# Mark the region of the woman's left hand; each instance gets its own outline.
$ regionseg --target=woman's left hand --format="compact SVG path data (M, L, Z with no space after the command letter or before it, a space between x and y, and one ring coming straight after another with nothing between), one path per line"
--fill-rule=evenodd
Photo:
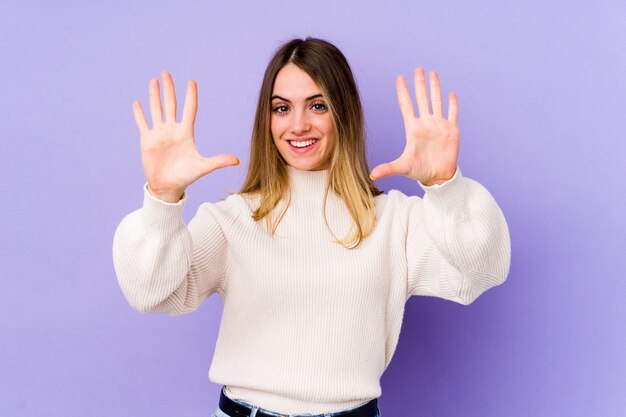
M379 165L373 169L370 176L374 179L392 175L402 175L410 177L427 186L443 183L451 178L455 173L458 159L460 135L458 125L458 101L455 93L449 93L448 119L444 118L440 84L437 73L433 71L429 73L432 113L429 108L429 102L425 79L425 73L423 68L417 68L414 75L415 79L416 100L419 113L419 118L415 115L413 103L404 76L397 76L396 81L396 87L398 100L404 123L406 134L406 146L400 157L393 161Z

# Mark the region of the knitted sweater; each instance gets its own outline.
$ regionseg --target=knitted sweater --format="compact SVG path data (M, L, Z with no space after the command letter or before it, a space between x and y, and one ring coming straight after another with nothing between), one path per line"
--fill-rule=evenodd
M168 203L151 196L144 183L143 207L127 215L116 229L113 245L113 260L120 287L131 306L142 312L165 312L173 316L193 311L215 291L223 300L223 314L208 379L225 386L229 397L285 414L332 412L354 407L381 395L380 378L394 354L401 329L405 303L411 295L435 296L468 305L487 289L505 281L510 265L510 242L506 220L491 194L477 182L462 176L459 168L451 179L440 185L424 186L424 199L393 190L375 198L378 220L374 230L357 249L349 250L336 243L324 221L322 210L327 171L300 171L289 167L291 202L273 237L267 231L264 221L255 222L250 216L260 201L235 193L219 203L203 203L187 227L181 219L187 196L177 203ZM326 203L327 222L336 237L345 237L353 222L342 200L331 192Z

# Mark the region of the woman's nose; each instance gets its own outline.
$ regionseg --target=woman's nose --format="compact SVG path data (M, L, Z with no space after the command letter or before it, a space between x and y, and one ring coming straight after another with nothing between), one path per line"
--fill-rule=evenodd
M291 130L292 134L299 136L304 133L311 129L311 125L305 112L295 112L293 117L292 122Z

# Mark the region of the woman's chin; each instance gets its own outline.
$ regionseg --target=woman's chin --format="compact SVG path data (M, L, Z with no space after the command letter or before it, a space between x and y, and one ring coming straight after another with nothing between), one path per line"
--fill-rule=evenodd
M298 170L305 171L311 171L324 170L329 168L329 163L321 161L320 160L311 158L312 159L287 160L287 164L291 167Z

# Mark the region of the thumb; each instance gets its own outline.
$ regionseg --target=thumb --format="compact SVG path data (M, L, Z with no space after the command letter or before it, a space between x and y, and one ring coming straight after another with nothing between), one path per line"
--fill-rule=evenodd
M402 174L402 169L401 164L399 159L393 161L381 164L377 166L371 171L370 176L371 179L374 180L392 175Z
M235 156L231 154L221 154L215 156L203 158L202 175L207 174L215 170L229 166L236 166L240 164L239 159Z

